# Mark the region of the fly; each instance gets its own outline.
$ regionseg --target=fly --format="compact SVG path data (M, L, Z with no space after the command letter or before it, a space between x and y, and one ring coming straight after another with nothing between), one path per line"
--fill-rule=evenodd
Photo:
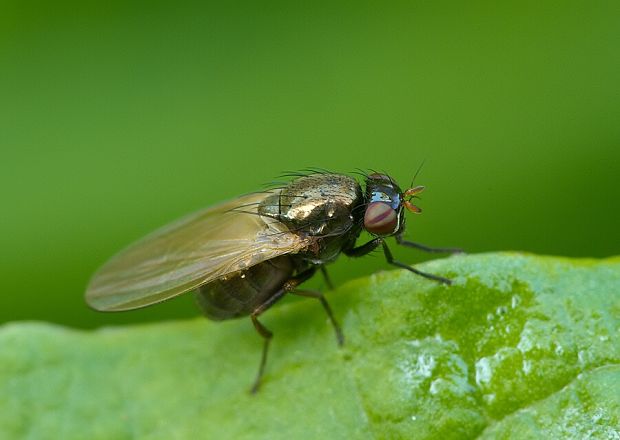
M119 311L135 309L158 303L189 291L195 291L198 304L208 319L217 321L249 316L256 330L264 341L258 372L252 388L253 393L259 389L265 369L269 346L273 333L259 321L259 316L288 293L315 298L321 303L334 328L338 344L343 345L343 333L327 301L321 292L297 288L320 270L330 290L332 286L325 267L342 253L351 257L361 257L380 247L388 263L434 281L449 285L451 280L438 275L427 273L394 259L385 239L394 236L397 244L430 252L457 252L459 249L433 248L404 239L405 211L420 213L420 208L412 202L424 190L424 186L413 186L403 192L390 176L378 173L364 174L363 185L348 175L319 171L304 175L295 175L293 180L281 187L250 194L189 215L158 230L133 244L112 258L95 273L86 290L86 302L95 309L102 311ZM358 246L357 240L364 229L373 237L367 242Z

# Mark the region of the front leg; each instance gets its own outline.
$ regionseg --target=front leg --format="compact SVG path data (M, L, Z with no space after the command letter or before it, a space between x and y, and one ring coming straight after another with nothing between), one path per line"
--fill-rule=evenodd
M344 249L343 253L348 256L355 257L359 257L370 253L380 245L382 245L385 257L388 263L395 266L406 269L418 275L449 285L451 284L451 280L446 278L421 271L394 259L392 254L383 238L378 237L360 246L349 249Z
M418 275L425 277L425 278L433 280L449 285L451 284L451 280L440 276L424 272L416 269L406 264L401 262L394 259L390 250L385 242L382 242L384 254L388 263L395 266L406 269Z
M433 253L463 253L463 250L458 248L441 248L431 247L418 243L406 240L401 234L394 236L398 244L404 246L419 249L426 252Z
M366 255L374 250L381 244L385 241L381 238L377 237L377 238L371 240L363 245L347 249L343 249L343 253L348 256L353 257L360 257Z

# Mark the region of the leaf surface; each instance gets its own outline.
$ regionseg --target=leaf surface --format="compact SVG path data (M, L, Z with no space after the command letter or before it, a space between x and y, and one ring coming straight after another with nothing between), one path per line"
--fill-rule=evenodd
M204 319L82 331L42 323L16 322L0 327L0 439L174 439L207 438L230 439L264 439L535 438L620 438L620 257L603 260L577 260L510 253L453 256L419 265L423 270L451 277L455 283L447 288L403 271L383 272L352 281L327 295L347 337L344 348L337 347L332 329L318 302L308 299L278 305L264 315L263 323L275 333L263 388L254 397L248 393L260 359L261 341L247 319L214 324Z

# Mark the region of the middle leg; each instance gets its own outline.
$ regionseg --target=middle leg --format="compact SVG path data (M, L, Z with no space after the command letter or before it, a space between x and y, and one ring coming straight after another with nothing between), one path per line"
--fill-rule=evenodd
M321 303L329 318L335 331L337 341L339 346L342 346L344 343L344 336L341 328L334 316L330 306L322 293L317 291L305 290L296 290L290 293L300 296L313 298L318 299Z

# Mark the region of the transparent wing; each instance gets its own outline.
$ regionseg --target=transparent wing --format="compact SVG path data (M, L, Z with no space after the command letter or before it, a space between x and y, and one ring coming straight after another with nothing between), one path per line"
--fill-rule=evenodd
M118 311L144 307L173 297L230 273L287 253L296 253L309 245L305 240L292 233L281 223L271 218L257 215L258 204L270 194L261 193L247 195L214 207L191 214L153 233L133 244L109 260L92 278L86 292L86 301L93 308L104 311Z

